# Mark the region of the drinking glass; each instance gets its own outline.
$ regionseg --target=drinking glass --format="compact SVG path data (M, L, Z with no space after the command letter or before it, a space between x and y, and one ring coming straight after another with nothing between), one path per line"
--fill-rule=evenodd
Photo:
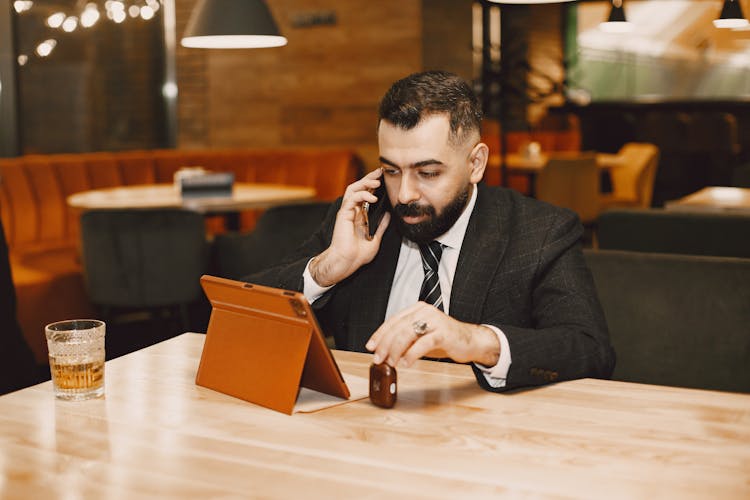
M105 333L105 323L99 320L85 319L75 319L51 323L45 327L49 356L49 361L55 395L58 399L78 401L104 396Z

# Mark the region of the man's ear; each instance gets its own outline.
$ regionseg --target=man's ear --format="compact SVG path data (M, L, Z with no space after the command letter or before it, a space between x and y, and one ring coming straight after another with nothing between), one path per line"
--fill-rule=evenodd
M470 182L475 184L481 181L488 161L489 153L489 149L487 145L481 142L480 141L472 150L469 156L470 167L471 169L470 178Z

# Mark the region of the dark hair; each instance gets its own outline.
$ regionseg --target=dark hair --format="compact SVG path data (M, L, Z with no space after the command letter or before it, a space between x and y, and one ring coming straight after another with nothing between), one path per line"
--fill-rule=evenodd
M451 140L456 143L462 142L471 131L480 132L482 117L481 106L477 97L467 82L457 75L443 71L427 71L410 75L394 83L383 97L379 109L379 118L406 130L414 128L425 116L444 113L449 115L451 135Z

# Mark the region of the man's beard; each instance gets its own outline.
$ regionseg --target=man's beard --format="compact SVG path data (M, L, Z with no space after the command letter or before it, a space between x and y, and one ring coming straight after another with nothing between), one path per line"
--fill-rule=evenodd
M419 245L428 244L449 230L455 223L460 216L468 200L470 191L470 185L458 193L438 216L433 205L421 205L415 202L408 204L397 204L393 209L397 227L402 236ZM420 216L427 215L428 219L411 225L403 221L404 216Z

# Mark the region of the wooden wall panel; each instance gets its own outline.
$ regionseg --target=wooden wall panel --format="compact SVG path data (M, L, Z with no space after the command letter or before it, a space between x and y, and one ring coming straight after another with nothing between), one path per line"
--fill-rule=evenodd
M385 0L374 2L363 0L267 0L282 33L288 38L288 45L281 48L246 50L223 50L179 49L177 57L178 82L180 86L179 110L180 122L179 147L241 147L348 146L356 149L371 169L377 164L377 146L375 133L378 101L393 81L422 68L422 2L418 0ZM291 22L298 16L323 11L335 11L337 24L308 27L294 27ZM178 30L183 30L192 4L194 0L177 0ZM205 70L201 76L201 58L205 58ZM202 126L206 126L203 139L199 137ZM205 89L202 96L201 79Z

